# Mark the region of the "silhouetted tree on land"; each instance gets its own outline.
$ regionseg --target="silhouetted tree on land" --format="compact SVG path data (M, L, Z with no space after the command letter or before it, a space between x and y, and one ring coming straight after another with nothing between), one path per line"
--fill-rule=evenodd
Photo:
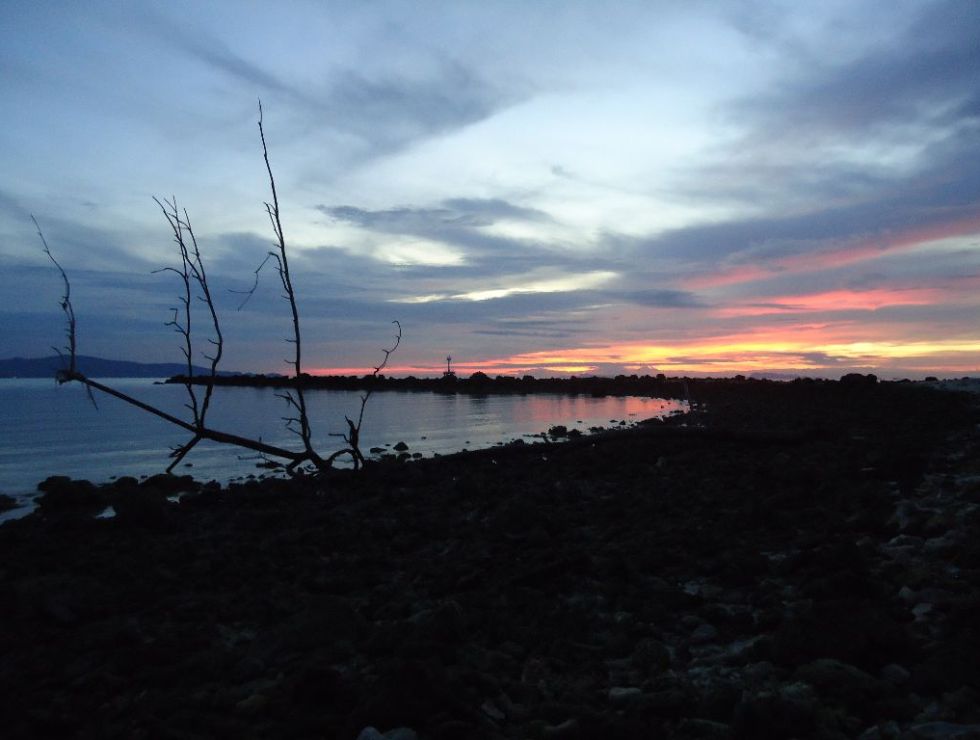
M302 449L292 450L209 427L206 422L215 385L206 382L201 396L192 383L194 346L192 326L194 298L204 303L213 335L207 339L213 350L203 355L209 362L209 377L213 380L217 375L224 348L224 340L201 254L187 210L178 208L176 199L161 201L154 198L171 228L180 259L180 267L166 267L156 272L173 272L180 280L179 306L174 308L172 318L167 322L181 338L181 351L187 363L185 383L191 420L184 420L118 390L87 377L77 367L76 317L71 299L71 285L67 274L51 251L36 219L32 217L45 253L59 272L64 288L60 304L66 319L66 351L57 350L65 365L55 376L59 383L77 382L83 385L94 404L93 389L112 396L179 427L191 434L190 440L172 449L168 473L203 439L248 449L266 456L285 460L287 473L298 474L307 463L317 471L326 471L339 457L349 456L356 470L366 461L360 449L360 432L370 391L362 395L357 421L345 416L348 432L334 436L342 437L347 446L323 457L313 446L310 419L302 385L297 381L295 388L278 395L285 400L292 414L284 419L288 428L299 437ZM255 282L239 309L257 289L259 273L271 261L275 266L290 308L293 331L288 341L294 348L293 358L286 360L293 368L293 377L299 382L302 371L302 340L296 294L291 275L276 186L264 133L262 107L259 101L259 132L271 193L271 202L264 203L275 237L275 246L255 271ZM383 361L374 368L374 377L381 372L400 343L402 335L401 324L394 320L397 330L393 345L383 351Z

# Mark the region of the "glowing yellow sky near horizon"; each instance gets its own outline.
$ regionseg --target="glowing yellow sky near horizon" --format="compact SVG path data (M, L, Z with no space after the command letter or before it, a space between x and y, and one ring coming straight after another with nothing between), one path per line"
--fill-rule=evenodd
M886 341L813 342L808 338L815 330L799 329L782 335L774 333L767 335L717 338L713 341L666 344L628 344L526 353L458 364L453 367L461 376L478 370L490 374L519 374L532 369L543 369L558 373L588 374L606 366L618 366L644 372L652 371L727 374L739 372L827 371L838 363L844 372L856 368L902 367L912 370L963 373L977 372L980 367L980 339L900 342ZM442 367L406 365L390 367L387 374L396 375L441 373ZM330 368L314 372L342 374L364 374L364 368Z

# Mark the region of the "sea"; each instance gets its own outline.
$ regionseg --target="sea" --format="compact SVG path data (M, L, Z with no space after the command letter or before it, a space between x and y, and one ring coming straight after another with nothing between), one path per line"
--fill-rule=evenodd
M13 379L0 379L0 492L14 497L29 511L39 482L53 474L105 483L121 476L144 477L165 471L171 449L190 438L182 429L115 398L95 391L91 399L79 383L59 385L52 379ZM371 447L387 450L404 441L410 454L427 457L498 445L520 439L528 443L540 442L549 428L560 424L588 435L590 429L629 426L641 420L684 412L684 402L656 398L543 394L511 395L480 395L411 391L385 391L372 393L365 408L360 447L366 455ZM217 387L214 392L207 426L297 450L299 439L286 426L284 419L293 413L273 388ZM247 450L205 441L199 444L173 472L223 482L277 474L260 465L264 460ZM305 394L316 449L325 455L345 445L338 435L346 431L345 415L355 418L360 409L361 392L310 389ZM149 379L111 379L100 381L180 418L189 419L187 390L182 386Z

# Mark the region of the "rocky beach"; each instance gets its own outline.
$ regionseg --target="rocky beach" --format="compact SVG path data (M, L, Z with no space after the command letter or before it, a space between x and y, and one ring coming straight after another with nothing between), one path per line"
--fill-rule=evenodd
M388 460L321 478L255 481L226 487L182 477L123 478L108 487L50 477L35 514L0 525L0 698L6 738L433 738L980 738L980 396L912 383L884 383L852 375L843 381L691 381L692 413L623 430L416 461Z

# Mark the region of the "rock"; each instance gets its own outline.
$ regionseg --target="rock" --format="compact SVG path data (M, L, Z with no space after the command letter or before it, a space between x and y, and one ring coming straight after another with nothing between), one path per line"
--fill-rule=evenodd
M408 451L409 447L404 441L400 441L394 445L393 449L398 452L403 452Z
M502 722L507 718L503 711L491 700L487 700L481 704L480 708L483 713L492 720L496 722Z
M897 722L892 721L878 724L867 729L859 736L858 740L897 740L901 735L901 730Z
M690 640L692 644L703 644L716 641L719 635L717 628L710 624L704 623L699 626L691 633Z
M831 697L848 704L863 705L887 692L887 688L881 682L855 666L833 659L818 659L797 669L793 675L794 680L803 681L815 687L822 696Z
M36 501L43 513L75 512L94 512L105 507L105 500L95 485L86 480L73 480L65 476L51 476L38 484L38 489L44 492Z
M752 684L761 685L773 678L776 673L776 668L771 662L765 661L760 661L745 665L742 670L742 674L746 681Z
M635 687L612 687L608 693L609 703L616 707L623 707L628 706L636 702L643 694L642 689Z
M378 677L365 688L363 703L355 709L351 716L360 726L397 726L420 727L429 723L438 715L446 721L471 721L476 715L475 708L461 697L463 687L453 680L441 664L430 661L397 659L384 666Z
M167 501L165 494L155 489L140 488L122 493L114 498L113 505L119 525L124 526L130 526L154 530L164 529L168 522L168 517L173 504Z
M980 662L975 657L980 654L980 636L965 632L950 637L929 647L923 660L912 672L910 684L914 691L923 695L934 695L955 690L962 686L980 686Z
M362 729L361 731L357 736L356 740L385 740L385 736L373 726L369 726Z
M260 693L255 693L240 701L235 706L236 711L245 714L251 715L258 714L265 710L269 702L268 697Z
M766 691L744 697L736 707L733 716L733 728L735 736L739 738L757 738L796 737L801 727L813 727L813 721L819 705L815 694L808 684L795 683L782 686L776 691Z
M865 665L904 660L913 650L912 639L904 627L883 604L872 601L834 600L815 602L812 606L797 613L788 615L776 631L773 649L774 662L789 668L821 658L832 658L846 663Z
M169 493L176 493L182 491L195 490L196 487L192 476L188 475L178 476L167 473L152 475L140 484L142 488L155 489L162 492Z
M343 650L366 632L368 623L345 598L331 595L318 595L313 598L308 608L299 612L285 622L279 629L280 639L279 646L284 649L305 651L317 648L325 648L333 650Z
M566 426L562 425L556 425L548 428L548 436L555 438L562 438L568 436L568 430Z
M942 698L942 706L949 714L949 718L954 718L962 722L975 722L980 721L980 691L970 686L963 686L956 690L945 693Z
M690 738L700 740L729 740L732 736L732 728L727 724L704 719L696 719L686 718L679 723L674 736L680 740Z
M909 680L911 673L904 667L894 663L890 663L882 668L880 672L880 678L884 681L893 685L898 686L904 685Z
M676 687L654 692L643 697L644 710L648 710L652 715L669 719L677 719L692 715L697 710L697 700L689 691L682 687Z
M400 727L384 732L383 737L387 740L418 740L418 735L413 729L406 727Z
M5 494L0 494L0 512L7 511L17 507L17 503L14 498Z
M911 740L980 740L980 724L963 725L940 721L917 724L910 727L906 736Z
M631 662L636 668L654 673L659 673L666 670L670 667L670 653L667 647L660 641L650 638L644 638L637 643L631 656Z
M572 718L555 725L545 725L541 730L542 737L567 740L574 738L579 738L581 734L581 727L578 719Z

